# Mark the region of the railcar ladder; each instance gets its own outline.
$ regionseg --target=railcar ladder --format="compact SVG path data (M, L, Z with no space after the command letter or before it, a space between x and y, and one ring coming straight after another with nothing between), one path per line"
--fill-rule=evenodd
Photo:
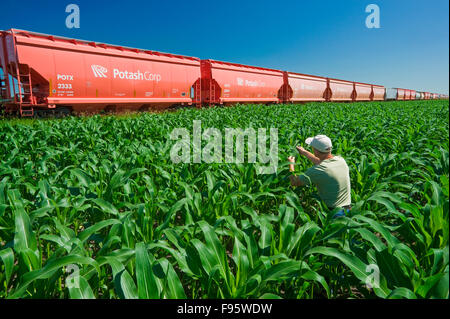
M34 115L33 100L33 96L31 80L31 74L28 70L28 72L21 75L19 70L17 70L17 81L18 89L19 105L20 115L24 117L31 117Z
M194 102L196 106L197 107L201 107L202 100L201 95L201 81L199 78L194 84L193 89L194 87Z
M210 81L210 102L209 100L210 105L213 104L217 103L216 102L215 89L215 85L212 79Z
M7 89L6 78L4 77L0 77L0 101L6 100L7 98Z

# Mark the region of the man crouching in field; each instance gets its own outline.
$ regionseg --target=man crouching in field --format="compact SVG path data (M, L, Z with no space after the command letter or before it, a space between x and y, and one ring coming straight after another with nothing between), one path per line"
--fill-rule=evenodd
M339 156L335 156L331 154L332 148L331 140L325 135L320 135L308 138L305 142L307 145L311 146L313 150L313 154L309 152L302 147L298 146L296 147L299 153L309 159L315 165L299 176L294 174L290 176L291 186L309 186L313 183L317 188L320 198L324 201L330 210L338 207L342 209L333 217L340 217L345 215L351 208L351 191L348 165L344 159ZM290 172L294 172L295 157L291 156L287 159L290 163Z

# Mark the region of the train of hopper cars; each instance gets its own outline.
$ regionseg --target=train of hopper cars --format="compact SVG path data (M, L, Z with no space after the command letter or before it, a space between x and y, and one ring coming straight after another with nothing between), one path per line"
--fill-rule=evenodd
M237 103L261 103L268 104L316 101L338 101L342 102L429 99L447 99L448 95L398 88L387 88L383 86L239 64L158 52L74 39L14 29L0 32L0 110L7 114L26 116L64 115L71 113L95 113L103 111L113 112L162 109L183 105L187 106L226 105Z

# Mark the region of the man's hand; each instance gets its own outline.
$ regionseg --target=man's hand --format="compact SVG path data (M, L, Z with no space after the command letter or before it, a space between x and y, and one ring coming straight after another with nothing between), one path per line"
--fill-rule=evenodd
M290 172L294 172L295 170L295 165L294 167L295 162L295 158L294 156L290 156L289 155L288 160L291 164L290 163L289 168Z
M300 146L296 146L296 148L299 153L299 154L304 156L305 155L307 151L302 147Z
M303 184L299 178L294 174L289 176L290 180L292 186L303 186ZM297 159L293 156L289 156L288 159L288 160L290 163L289 167L290 172L294 172L295 170L295 159Z

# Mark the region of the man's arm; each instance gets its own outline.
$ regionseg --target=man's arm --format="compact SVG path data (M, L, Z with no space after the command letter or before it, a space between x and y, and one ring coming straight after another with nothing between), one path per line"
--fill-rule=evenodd
M295 172L294 174L289 176L291 184L293 187L304 186L303 182L299 179L299 177L295 175ZM288 160L290 162L289 169L292 174L295 170L295 166L294 165L295 161L295 157L289 155Z
M313 155L313 154L306 150L302 147L301 146L297 146L296 149L298 150L299 154L304 156L308 158L314 165L316 165L320 164L321 160L317 157Z

